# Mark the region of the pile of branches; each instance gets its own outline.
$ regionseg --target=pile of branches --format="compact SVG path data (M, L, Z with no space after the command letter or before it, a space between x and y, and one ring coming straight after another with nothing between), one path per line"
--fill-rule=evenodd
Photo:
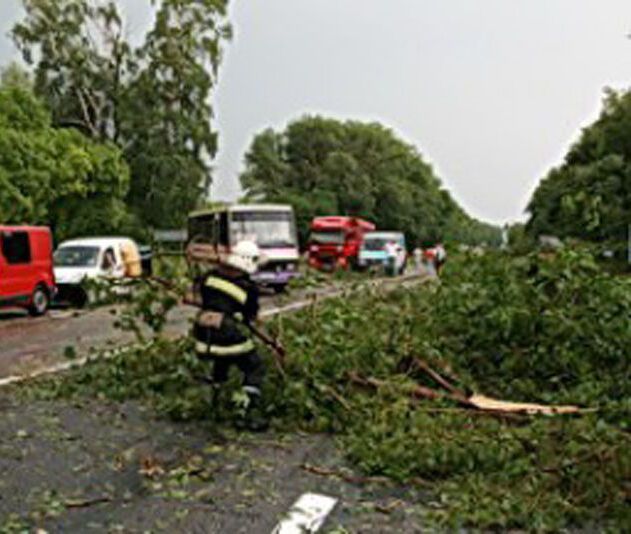
M434 487L439 497L428 516L439 525L452 527L557 529L575 527L616 528L629 519L627 510L631 496L631 438L629 434L631 399L628 352L630 344L631 281L604 273L588 253L567 250L557 255L513 257L497 253L451 261L441 284L382 295L377 291L364 297L329 303L292 317L277 318L275 326L289 353L285 377L275 377L269 389L270 411L288 428L296 427L338 434L349 458L370 476L384 476L404 482L422 481Z

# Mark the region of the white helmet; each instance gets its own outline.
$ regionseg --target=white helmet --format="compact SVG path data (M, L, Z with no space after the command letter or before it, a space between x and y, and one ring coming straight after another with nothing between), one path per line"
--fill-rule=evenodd
M259 247L252 241L240 241L234 246L224 262L225 264L247 273L249 274L253 274L257 271L261 261Z

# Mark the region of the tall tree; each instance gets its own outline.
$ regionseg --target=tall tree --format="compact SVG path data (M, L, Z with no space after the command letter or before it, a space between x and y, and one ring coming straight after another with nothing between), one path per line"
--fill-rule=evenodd
M241 176L241 182L246 194L246 199L288 202L296 209L300 237L305 240L310 220L317 215L355 215L374 221L379 228L405 230L410 243L431 243L443 238L468 242L499 242L499 229L485 226L467 216L441 184L430 165L426 163L416 149L397 138L390 130L379 124L369 124L353 121L344 122L320 117L306 117L289 124L282 133L267 129L255 137L245 157L246 168Z
M114 0L23 0L27 17L13 28L13 36L26 62L35 67L35 90L50 104L55 125L76 127L94 139L111 141L122 149L131 169L131 187L127 201L144 224L157 227L181 224L188 210L200 202L210 183L210 162L216 153L217 139L211 125L213 114L210 98L222 56L222 43L232 35L226 19L227 0L151 0L148 7L155 11L155 23L141 44L134 47L127 38L125 23Z
M607 91L601 116L590 126L584 129L579 140L571 147L562 165L551 170L538 186L528 206L531 215L526 228L531 235L552 234L562 237L571 237L600 242L613 242L623 248L631 218L631 91L625 92Z

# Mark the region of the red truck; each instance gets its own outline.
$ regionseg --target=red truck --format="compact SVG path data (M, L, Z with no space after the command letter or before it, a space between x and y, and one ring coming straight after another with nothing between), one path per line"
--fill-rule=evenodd
M47 310L55 292L55 282L53 268L52 247L52 235L50 229L45 227L19 226L0 226L0 306L24 307L33 315L43 315Z
M309 256L309 265L319 270L333 270L337 268L347 268L356 266L359 252L365 233L375 230L375 225L359 218L344 216L330 216L328 217L317 217L311 222L308 252Z

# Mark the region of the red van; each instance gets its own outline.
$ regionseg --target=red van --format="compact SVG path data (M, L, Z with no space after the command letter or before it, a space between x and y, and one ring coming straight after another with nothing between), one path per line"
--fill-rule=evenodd
M0 226L0 306L15 306L27 308L31 315L43 315L47 310L55 292L55 283L53 270L52 247L52 235L50 229L45 227L13 226Z

